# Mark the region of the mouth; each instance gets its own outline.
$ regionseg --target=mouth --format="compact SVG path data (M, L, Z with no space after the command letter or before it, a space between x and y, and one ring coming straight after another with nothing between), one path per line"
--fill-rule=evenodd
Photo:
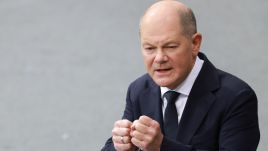
M173 69L171 68L166 68L164 69L157 69L154 71L160 74L164 74L167 73Z

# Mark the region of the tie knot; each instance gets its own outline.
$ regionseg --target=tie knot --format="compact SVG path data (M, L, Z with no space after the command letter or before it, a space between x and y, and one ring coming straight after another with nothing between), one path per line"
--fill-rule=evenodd
M177 99L179 95L180 94L174 91L167 91L164 95L165 99L166 98L168 102L168 104L172 103L176 103L175 102Z

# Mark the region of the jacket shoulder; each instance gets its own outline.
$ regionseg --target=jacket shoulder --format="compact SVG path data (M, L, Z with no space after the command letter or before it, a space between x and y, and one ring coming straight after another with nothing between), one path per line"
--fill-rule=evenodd
M135 80L129 85L129 89L139 91L146 89L154 85L156 85L149 75L150 74L145 74L139 77Z
M149 75L148 73L146 74L145 74L139 77L130 84L128 88L128 94L129 94L131 98L135 98L136 97L144 91L153 87L157 87L157 86Z
M247 83L241 79L231 74L224 71L218 69L218 76L219 74L221 88L229 90L229 92L234 93L238 93L240 91L253 91L253 89L247 84L249 83Z

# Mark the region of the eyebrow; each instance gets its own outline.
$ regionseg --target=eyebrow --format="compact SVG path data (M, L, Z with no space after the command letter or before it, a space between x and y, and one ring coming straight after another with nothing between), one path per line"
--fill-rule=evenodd
M163 44L162 47L176 46L179 46L180 44L180 42L170 41L168 42Z
M173 41L168 41L168 42L163 44L163 46L173 45L176 44L174 45L178 45L181 43ZM145 42L141 45L144 46L150 45L148 46L153 46L155 45L148 42Z
M144 46L148 45L152 46L154 45L147 42L143 43L142 46Z
M172 41L170 42L168 42L164 44L164 46L169 45L173 45L174 44L178 45L180 43Z

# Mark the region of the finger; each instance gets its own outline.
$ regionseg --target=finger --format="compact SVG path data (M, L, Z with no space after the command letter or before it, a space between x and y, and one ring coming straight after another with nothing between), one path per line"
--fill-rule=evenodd
M135 120L132 125L131 128L131 130L135 130L135 125L140 121L136 120Z
M143 150L144 149L143 142L135 138L132 138L131 140L132 144L133 144L139 148L139 149Z
M151 127L158 128L160 128L160 125L157 121L153 120L151 122Z
M149 125L150 127L153 120L154 122L154 120L147 116L143 115L144 116L140 116L139 121L141 123L149 127Z
M146 137L146 134L140 132L136 130L134 132L133 130L132 137L133 138L135 138L141 141L144 141Z
M126 136L130 135L130 128L126 128L114 127L112 131L112 135L115 136Z
M132 144L131 143L125 144L115 143L114 146L116 150L128 150L132 148Z
M132 124L132 122L126 119L122 119L124 120L119 120L115 122L114 127L121 127L130 128Z
M145 134L147 134L150 128L151 127L147 127L149 126L142 124L144 123L139 122L135 122L137 123L133 124L135 128L134 127L135 130Z
M112 139L114 143L125 144L131 143L131 137L128 136L113 136ZM122 137L122 139L120 138Z

